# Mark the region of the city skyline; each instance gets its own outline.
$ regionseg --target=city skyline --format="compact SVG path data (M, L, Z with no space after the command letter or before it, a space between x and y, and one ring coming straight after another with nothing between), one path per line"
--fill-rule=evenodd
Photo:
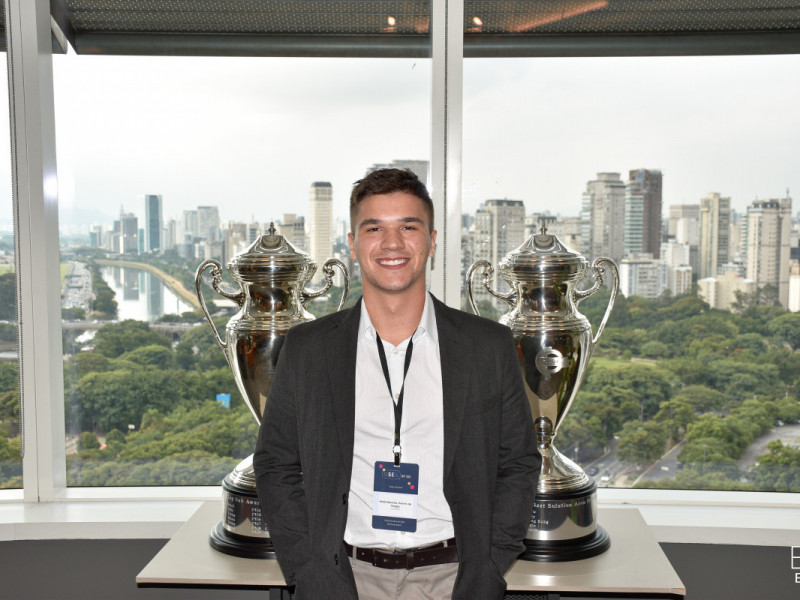
M345 217L350 187L370 165L398 159L430 159L430 61L425 59L245 59L153 57L99 57L70 55L54 57L60 206L65 224L99 210L110 222L118 206L149 192L163 195L165 220L194 205L225 204L231 221L272 220L304 203L310 182L324 180L332 183L334 217ZM782 197L800 188L796 143L800 115L792 105L800 93L800 84L786 74L800 70L800 56L540 59L469 59L464 61L463 212L472 213L485 199L522 199L530 210L578 214L585 182L597 173L659 168L664 175L664 205L694 203L712 191L732 199L732 207L741 213L755 199ZM8 170L0 170L0 221L10 221L10 183Z

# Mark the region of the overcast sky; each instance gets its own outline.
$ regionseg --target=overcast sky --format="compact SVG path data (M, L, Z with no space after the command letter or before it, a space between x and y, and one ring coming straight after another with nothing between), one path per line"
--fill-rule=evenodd
M163 194L165 219L202 204L219 204L221 219L267 221L288 212L307 214L309 184L320 179L333 183L336 215L345 216L350 186L373 162L430 158L430 61L406 59L322 59L95 57L71 55L54 57L60 202L64 222L114 218L121 208L142 214L140 194ZM797 195L800 184L800 56L754 57L538 59L469 59L464 62L464 211L473 212L484 199L502 197L524 200L527 210L577 215L586 183L600 172L647 168L661 169L664 174L664 204L694 203L711 190L732 197L734 207L742 211L753 199ZM9 190L8 173L0 173L0 185Z

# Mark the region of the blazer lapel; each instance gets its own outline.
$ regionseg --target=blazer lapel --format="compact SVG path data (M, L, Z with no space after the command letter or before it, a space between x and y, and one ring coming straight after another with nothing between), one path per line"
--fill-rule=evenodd
M434 297L439 344L442 378L444 434L443 481L447 481L455 455L468 394L470 373L462 357L472 355L472 340L461 333L459 311L449 308Z
M358 327L360 321L361 299L352 308L342 312L333 319L334 325L327 333L325 342L325 355L329 373L330 392L341 459L348 478L351 476L353 456L355 408L355 377Z

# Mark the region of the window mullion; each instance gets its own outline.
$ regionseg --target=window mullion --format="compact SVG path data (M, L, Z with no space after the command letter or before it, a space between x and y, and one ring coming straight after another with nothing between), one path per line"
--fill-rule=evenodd
M461 198L462 134L463 22L464 5L463 0L431 0L432 99L431 118L431 189L436 208L435 227L438 231L436 256L431 271L431 291L449 306L460 308L461 284Z
M65 485L65 439L60 314L60 270L55 133L50 5L48 0L7 0L7 20L12 163L17 250L15 258L18 273L20 381L24 456L23 466L24 496L26 502L51 501Z

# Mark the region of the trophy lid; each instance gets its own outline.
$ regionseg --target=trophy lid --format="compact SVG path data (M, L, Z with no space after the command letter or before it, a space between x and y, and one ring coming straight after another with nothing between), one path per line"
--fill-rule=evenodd
M299 278L303 273L312 272L316 269L316 262L306 253L293 247L284 236L277 233L273 223L270 223L269 233L261 236L248 248L243 252L233 257L228 264L228 269L234 277L243 278L250 276L256 276L260 279L274 275L284 276L293 274Z
M499 263L500 270L513 280L524 280L534 278L545 278L557 280L570 279L583 273L589 263L583 255L565 245L555 235L547 233L546 227L543 222L539 233L532 235L520 246L506 255Z

